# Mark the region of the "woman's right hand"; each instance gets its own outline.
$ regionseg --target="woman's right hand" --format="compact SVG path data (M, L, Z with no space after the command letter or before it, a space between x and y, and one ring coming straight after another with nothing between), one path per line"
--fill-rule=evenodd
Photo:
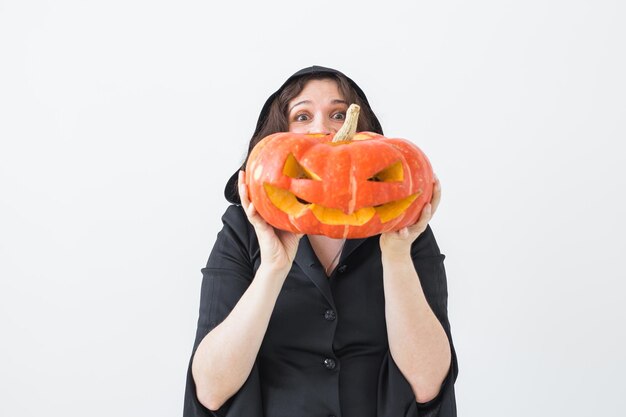
M287 271L290 269L296 254L300 239L303 235L276 229L267 223L259 214L248 196L248 190L244 180L245 172L240 170L238 180L238 190L242 206L248 219L253 226L256 232L260 248L262 265L271 269Z

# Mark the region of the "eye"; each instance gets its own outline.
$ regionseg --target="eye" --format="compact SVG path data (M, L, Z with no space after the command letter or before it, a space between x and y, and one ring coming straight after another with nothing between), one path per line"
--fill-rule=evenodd
M289 154L286 160L283 170L283 174L290 178L299 179L306 179L322 181L320 177L311 171L303 167L296 159L293 154Z
M384 169L376 173L366 180L368 181L377 182L403 181L403 169L401 161L397 161Z
M346 116L346 113L344 112L335 112L331 117L336 120L345 120Z
M295 116L294 120L298 122L302 122L306 121L310 119L308 115L309 114L304 113L300 113Z

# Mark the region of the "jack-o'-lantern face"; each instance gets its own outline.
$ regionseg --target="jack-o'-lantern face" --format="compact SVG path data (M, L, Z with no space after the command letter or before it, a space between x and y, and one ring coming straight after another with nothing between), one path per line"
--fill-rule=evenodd
M404 227L415 223L424 205L430 200L432 193L432 171L429 161L417 146L403 139L392 139L370 132L355 133L348 141L332 142L334 134L312 134L278 133L266 137L255 147L250 155L246 169L246 180L251 200L262 217L274 227L298 233L321 234L335 238L352 238L365 237Z

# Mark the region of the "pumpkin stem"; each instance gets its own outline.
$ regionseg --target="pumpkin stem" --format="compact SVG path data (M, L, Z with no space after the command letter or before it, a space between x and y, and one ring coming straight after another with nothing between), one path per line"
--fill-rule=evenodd
M346 113L346 119L340 130L334 135L332 142L350 141L356 132L358 122L358 118L360 110L360 106L356 104L351 104L348 109Z

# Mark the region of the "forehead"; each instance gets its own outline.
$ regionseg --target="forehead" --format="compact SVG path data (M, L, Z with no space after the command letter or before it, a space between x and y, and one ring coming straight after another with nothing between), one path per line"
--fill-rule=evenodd
M323 101L331 101L337 99L345 99L336 81L329 79L314 79L307 82L300 93L290 101L291 104L302 100Z

